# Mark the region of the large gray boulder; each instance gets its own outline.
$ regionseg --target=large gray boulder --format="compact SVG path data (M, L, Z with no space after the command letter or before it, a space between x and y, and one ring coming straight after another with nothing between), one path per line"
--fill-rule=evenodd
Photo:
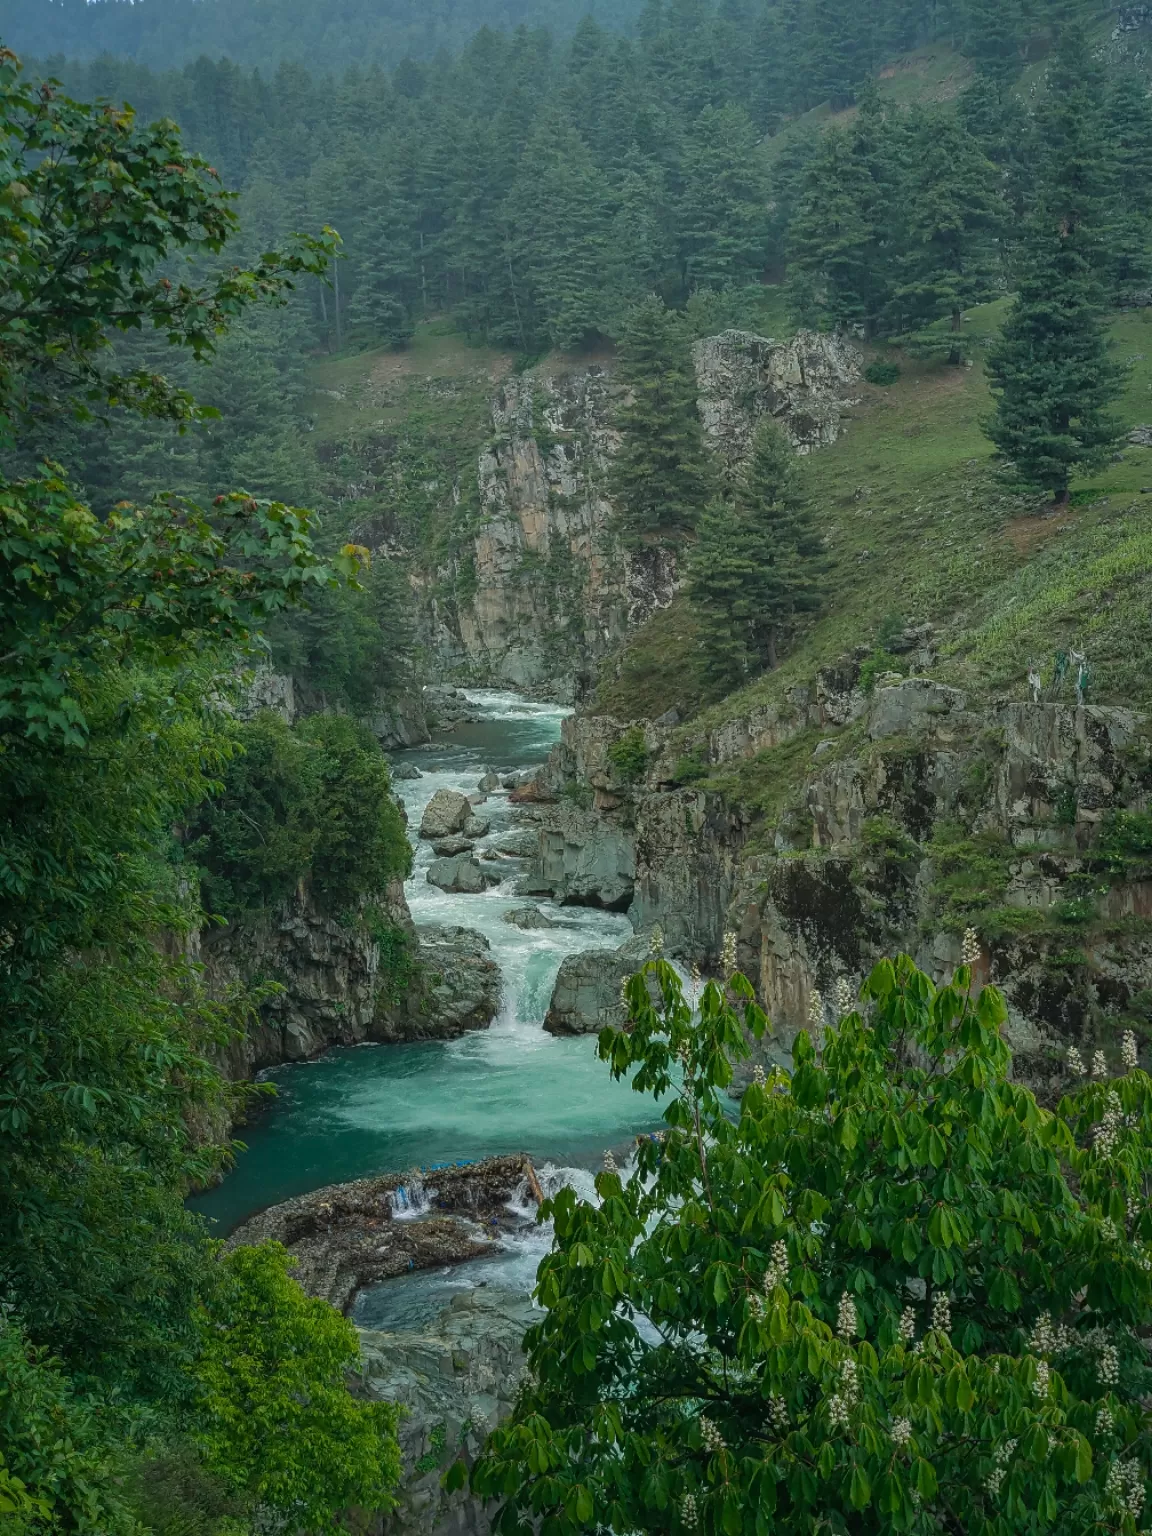
M434 842L432 848L434 853L438 858L453 857L458 855L473 852L474 844L467 836L454 835Z
M502 921L523 931L547 930L560 928L564 926L550 918L536 906L525 905L508 910L501 914Z
M427 880L447 892L465 894L479 894L496 881L487 874L470 854L462 854L452 857L435 859L428 869Z
M437 1038L451 1038L470 1030L488 1027L499 1010L502 980L500 969L491 956L488 940L475 930L463 927L429 925L418 928L425 993L423 1012L429 1023L428 1035ZM416 1037L410 1030L408 1038Z
M472 814L465 823L463 829L463 835L469 838L476 839L482 838L488 835L491 824L488 819Z
M398 1430L404 1469L396 1494L400 1505L384 1529L391 1536L487 1536L491 1522L484 1506L467 1491L447 1492L441 1483L447 1469L460 1455L471 1465L491 1429L510 1415L526 1366L521 1344L526 1329L541 1316L525 1296L485 1286L457 1293L450 1306L420 1332L360 1332L362 1366L356 1391L373 1400L401 1403L406 1411Z
M437 791L427 805L420 823L419 834L421 838L433 841L461 832L472 814L472 808L467 797L459 792L445 788Z
M646 935L636 935L616 950L594 950L567 957L561 964L543 1027L552 1035L578 1035L598 1032L606 1026L621 1028L626 1018L620 995L622 979L636 973L650 956L650 941Z
M380 998L370 1037L386 1043L433 1039L453 1039L471 1030L488 1028L499 1009L502 983L500 969L491 957L489 942L477 931L457 926L425 925L416 930L416 959L407 984Z

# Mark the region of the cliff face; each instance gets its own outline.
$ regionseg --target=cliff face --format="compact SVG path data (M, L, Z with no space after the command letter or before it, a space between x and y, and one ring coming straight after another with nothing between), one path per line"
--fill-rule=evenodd
M231 987L275 983L278 990L261 1005L257 1017L224 1055L228 1074L237 1081L280 1063L309 1059L333 1045L449 1038L490 1024L500 1005L500 974L482 935L464 928L415 927L400 882L396 880L383 895L370 926L323 910L305 889L281 908L246 922L204 931L199 950L209 990L221 996Z
M591 718L569 720L540 785L556 802L544 808L536 878L565 901L598 900L588 875L595 870L640 931L659 923L674 954L714 965L725 929L736 931L740 966L754 981L776 1029L769 1054L783 1054L806 1019L814 990L829 998L840 977L857 986L878 958L903 949L939 979L958 965L962 930L974 925L983 940L977 976L1006 990L1018 1072L1044 1091L1053 1085L1070 1042L1086 1054L1110 1046L1122 1027L1147 1033L1152 1007L1152 828L1145 815L1152 791L1152 725L1131 709L1028 702L975 707L959 692L921 676L895 680L866 696L850 661L791 691L787 699L692 743L698 774L755 760L767 782L779 778L770 819L706 787L675 784L687 745L684 731ZM643 732L647 766L641 779L626 783L613 766L610 748L626 733Z
M544 368L505 380L491 407L493 438L479 455L476 472L480 511L478 531L448 567L426 575L422 582L427 648L441 674L578 701L592 688L601 659L675 594L678 578L674 558L667 550L624 551L613 533L614 511L608 493L610 463L620 441L613 426L618 390L607 362L580 367ZM842 339L805 333L784 344L734 330L696 344L694 354L706 437L718 455L733 463L746 452L756 423L767 413L779 419L802 452L833 440L840 430L842 407L860 373L860 356ZM450 587L461 596L447 606L432 595Z

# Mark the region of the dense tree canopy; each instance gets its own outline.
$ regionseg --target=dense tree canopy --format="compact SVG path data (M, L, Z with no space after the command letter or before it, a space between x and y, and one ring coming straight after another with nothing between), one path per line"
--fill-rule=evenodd
M810 1028L794 1041L792 1070L755 1071L734 1119L723 1103L733 1064L768 1027L742 974L689 999L673 966L654 960L627 983L628 1028L601 1034L600 1055L642 1094L672 1094L663 1135L639 1140L636 1171L625 1177L611 1164L597 1177L597 1203L564 1189L546 1205L557 1239L537 1278L544 1318L528 1334L531 1374L511 1423L495 1432L471 1479L477 1492L504 1501L495 1529L520 1533L542 1518L547 1529L722 1533L909 1532L971 1536L1138 1531L1152 1446L1142 1401L1151 1379L1142 1339L1152 1314L1152 1213L1147 1204L1152 1088L1129 1039L1117 1078L1104 1067L1083 1087L1069 1066L1069 1094L1053 1114L1010 1080L1003 997L993 987L975 988L967 965L939 990L905 956L875 968L857 1000L846 986L831 1008L813 995Z
M757 327L759 285L790 263L797 313L818 324L861 324L878 335L921 329L998 291L1006 207L1032 173L1037 151L1009 86L1024 64L1022 38L1050 42L1057 6L998 15L995 38L973 7L858 6L818 0L702 2L646 6L631 37L584 18L567 42L542 31L480 32L459 52L387 71L364 55L335 84L318 71L316 51L271 73L208 58L157 75L121 58L60 65L77 90L133 100L142 114L173 116L222 176L242 189L246 223L263 244L282 242L299 227L339 229L345 258L328 275L339 291L309 283L301 329L313 346L403 346L420 320L449 312L471 335L532 355L551 347L575 349L620 335L630 306L652 291L678 309L702 292L743 293L741 323ZM888 107L867 79L884 60L930 36L1006 63L967 88L979 101L908 112ZM1145 154L1140 102L1114 105L1117 175L1128 184ZM862 106L851 122L821 132L806 110L827 101ZM1147 217L1139 192L1116 206L1133 255ZM118 11L116 0L103 0L85 12Z
M185 1434L204 1412L195 1371L205 1352L204 1316L219 1300L219 1271L202 1223L182 1205L189 1186L218 1174L230 1152L220 1139L242 1094L223 1081L217 1061L258 1001L254 994L209 995L186 951L202 916L177 833L216 788L236 748L234 716L243 670L259 654L261 627L318 593L356 580L365 552L351 546L315 549L310 512L245 492L219 490L205 506L171 492L93 513L58 463L36 459L26 418L57 423L62 448L94 405L181 417L196 416L195 400L155 370L120 371L110 334L145 327L194 355L211 356L226 325L256 300L286 297L293 279L327 261L327 243L175 282L165 274L186 253L215 256L234 226L230 207L170 125L138 130L131 115L69 101L52 88L32 92L5 53L0 113L4 215L0 219L0 409L8 444L18 434L26 473L0 474L0 1161L0 1518L17 1529L136 1536L123 1466L149 1442ZM382 814L388 776L378 749L371 764L351 722L335 721L322 737L329 798L344 805L328 833L326 879L349 883L351 793L376 787L378 863L396 857L396 826ZM326 1356L322 1330L297 1328L291 1387L269 1367L270 1389L284 1394ZM385 1506L391 1443L375 1450L375 1472L328 1488L326 1514L353 1486ZM304 1482L318 1472L304 1435L292 1448ZM354 1475L365 1472L360 1440L344 1453ZM271 1447L267 1440L253 1452L253 1476ZM342 749L347 784L331 785Z

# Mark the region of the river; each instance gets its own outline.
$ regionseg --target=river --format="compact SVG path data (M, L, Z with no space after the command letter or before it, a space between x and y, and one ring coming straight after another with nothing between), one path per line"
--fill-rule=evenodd
M405 892L416 924L459 924L483 932L503 975L503 1004L492 1026L455 1041L333 1049L314 1062L284 1066L262 1076L276 1084L277 1099L242 1132L246 1147L222 1185L191 1202L223 1233L260 1208L321 1186L377 1173L523 1150L531 1154L547 1186L571 1182L586 1193L605 1149L627 1145L634 1133L660 1123L653 1103L614 1081L596 1055L594 1038L559 1039L541 1029L556 974L565 954L616 946L632 933L626 917L588 909L560 908L534 897L563 927L525 932L502 921L503 912L525 901L514 892L524 866L513 863L503 884L479 895L451 895L426 882L431 848L415 838L421 815L433 793L444 786L473 794L489 766L504 774L543 762L568 711L501 692L470 690L468 696L484 717L476 723L459 725L440 742L403 754L423 775L395 785L407 808L416 861ZM476 1283L480 1276L527 1291L548 1236L528 1229L492 1260L454 1272L400 1280L360 1298L355 1319L368 1327L412 1324L457 1286ZM492 795L479 813L491 821L491 842L517 823L505 795Z

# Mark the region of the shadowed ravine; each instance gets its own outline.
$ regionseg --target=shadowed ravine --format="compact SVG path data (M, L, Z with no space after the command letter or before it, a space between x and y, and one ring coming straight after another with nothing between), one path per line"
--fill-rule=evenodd
M632 931L625 916L585 909L551 909L563 927L525 933L503 921L501 914L518 903L514 890L522 868L515 864L503 884L480 895L447 894L426 882L431 847L417 844L416 864L406 892L415 922L467 925L484 933L505 979L501 1012L491 1028L454 1041L332 1050L315 1062L285 1066L265 1075L277 1084L278 1097L242 1135L247 1147L222 1185L192 1202L224 1232L264 1206L330 1183L379 1173L526 1149L549 1182L589 1179L585 1169L600 1162L603 1150L656 1123L651 1105L611 1078L596 1056L594 1038L556 1039L541 1029L558 967L566 954L617 945ZM421 769L421 779L398 782L414 839L424 805L441 786L473 792L489 765L505 772L539 763L557 738L565 710L520 700L510 694L485 692L472 695L485 709L484 721L459 726L444 742L404 755ZM529 1288L540 1253L541 1235L527 1234L503 1253L467 1269L487 1275L503 1270L502 1283ZM389 1318L396 1321L409 1304L424 1313L437 1287L469 1283L462 1272L454 1278L426 1274L390 1284ZM491 841L515 824L515 812L503 795L490 797L482 812L492 822Z

